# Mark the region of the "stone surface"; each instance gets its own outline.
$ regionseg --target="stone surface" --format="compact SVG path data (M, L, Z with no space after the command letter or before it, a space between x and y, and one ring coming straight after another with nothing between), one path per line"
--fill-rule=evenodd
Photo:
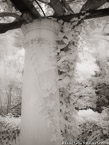
M21 145L56 145L60 144L58 139L59 137L59 97L57 83L57 66L56 49L57 47L56 40L59 29L59 25L55 22L51 20L45 19L41 19L43 20L34 20L32 23L23 25L22 28L23 33L25 37L24 43L25 53L25 58L23 84L23 89L22 110L22 116L21 137Z

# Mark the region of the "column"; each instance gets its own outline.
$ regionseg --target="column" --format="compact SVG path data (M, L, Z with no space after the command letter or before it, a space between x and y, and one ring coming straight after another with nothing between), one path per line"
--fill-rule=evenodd
M57 71L57 63L56 52L57 46L56 42L57 36L59 30L59 26L56 21L55 23L53 20L47 19L42 19L38 20L35 20L31 23L23 25L22 26L22 31L24 35L25 60L24 65L23 87L22 107L21 134L21 145L60 145L59 136L60 136L59 129L59 95L57 83L58 74Z

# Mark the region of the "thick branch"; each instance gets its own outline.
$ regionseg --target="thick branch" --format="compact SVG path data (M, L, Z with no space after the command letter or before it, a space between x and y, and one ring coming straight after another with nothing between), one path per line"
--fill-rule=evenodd
M21 21L17 21L10 23L0 23L0 33L4 33L8 31L8 30L12 30L15 29L20 28L23 23L25 23L25 21L23 20L19 20Z
M108 1L106 0L87 0L86 2L82 7L81 11L91 10L95 10L102 6L103 5Z
M69 22L70 20L76 17L84 16L84 14L89 14L83 19L89 19L102 17L109 16L109 8L105 8L107 9L92 10L87 11L83 13L79 13L67 15L61 16L55 17L57 16L50 16L64 21L65 21Z
M109 16L109 8L105 9L95 10L87 11L87 14L90 14L84 18L87 19L96 18L100 17ZM0 33L4 33L8 31L8 30L17 29L15 28L20 28L21 26L25 21L23 20L19 20L21 21L18 21L6 24L0 24ZM65 21L69 22L72 18L79 17L85 15L82 13L76 13L78 14L73 14L62 16L57 16L59 17L53 16L49 16L51 17Z
M37 10L34 6L32 0L10 0L13 4L15 8L19 10L22 14L26 12L30 13L33 18L39 18L40 16L39 12Z
M21 17L15 13L5 12L1 12L0 15L0 17L13 17L17 19L17 20L21 19Z
M33 16L36 18L40 18L42 16L40 14L34 6L31 0L26 1L28 0L24 0L25 5L27 6L30 11L31 13L32 11Z

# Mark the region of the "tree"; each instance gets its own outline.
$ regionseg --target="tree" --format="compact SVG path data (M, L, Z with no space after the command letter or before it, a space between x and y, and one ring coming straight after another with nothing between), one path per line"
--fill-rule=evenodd
M70 8L70 1L66 1L52 0L50 2L41 0L37 1L27 1L23 0L18 2L13 0L14 6L19 9L22 14L21 15L10 13L1 13L1 17L8 16L16 17L16 21L6 24L1 24L1 33L5 32L12 29L21 27L23 32L25 36L25 41L24 46L26 49L25 63L24 78L23 95L22 108L22 145L33 145L37 144L42 145L55 145L60 144L59 118L59 94L56 80L58 76L57 72L56 49L58 44L57 54L58 56L58 63L59 83L59 87L60 95L66 103L64 107L63 102L62 103L62 108L65 108L65 111L61 111L64 115L63 121L68 123L66 123L65 130L60 130L65 139L71 140L73 138L75 141L75 136L73 136L70 127L76 130L74 126L71 125L69 114L72 113L73 107L73 103L68 94L72 95L72 82L74 81L75 63L77 60L77 46L79 37L81 30L83 24L82 23L84 19L106 16L109 14L108 9L94 10L96 9L106 2L101 0L96 2L92 1L87 1L83 7L80 13L74 14L73 10ZM37 4L42 11L41 2L47 5L53 9L55 15L46 17L41 15L39 10L36 5ZM57 33L59 36L58 41L57 39ZM74 1L71 2L72 4ZM28 22L28 24L25 23Z
M18 45L17 47L13 45L16 45L15 38L17 32L16 30L14 34L14 32L12 33L5 34L0 37L0 48L1 52L0 63L0 80L1 84L0 88L1 104L2 114L14 113L14 110L10 109L12 108L16 105L21 102L22 84L22 79L23 61L23 53L22 49L23 49L22 47L20 51L18 47ZM8 43L5 43L6 42Z
M108 16L108 7L107 9L95 10L107 2L109 1L107 0L93 1L88 0L82 7L82 9L78 10L81 12L76 14L75 14L71 8L70 5L72 6L74 1L75 3L76 1L77 0L73 1L68 1L64 0L61 2L57 1L59 0L51 1L44 1L40 0L36 1L30 1L28 0L28 2L24 0L17 2L13 0L12 1L15 7L16 8L21 12L19 15L15 13L15 10L13 10L12 5L12 4L9 0L7 1L3 1L3 3L7 3L5 7L3 8L7 11L5 12L0 13L0 17L13 17L17 20L13 22L8 24L1 23L0 26L0 33L4 33L9 30L14 29L21 27L21 26L25 21L30 21L35 18L39 18L46 17L45 15L45 13L43 17L39 12L40 12L39 8L44 13L44 11L41 6L41 4L44 4L44 6L48 6L47 8L51 7L55 13L56 14L48 17L53 17L57 19L62 19L64 21L69 21L73 18L76 17L81 16L84 14L80 11L87 11L85 12L89 14L84 18L94 18L99 17ZM37 11L35 8L36 4L38 5L37 7ZM8 12L6 9L8 3ZM13 12L10 12L10 8L11 10ZM33 6L33 2L35 3ZM67 11L67 15L66 17L66 13ZM2 2L2 0L1 0L1 4ZM23 15L21 15L22 12ZM35 16L32 16L33 15Z

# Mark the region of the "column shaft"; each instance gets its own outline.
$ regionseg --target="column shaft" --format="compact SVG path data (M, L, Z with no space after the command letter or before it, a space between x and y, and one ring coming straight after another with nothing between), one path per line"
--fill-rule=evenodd
M44 19L40 20L36 20L29 24L26 24L22 26L22 30L24 34L25 38L24 42L25 54L24 70L23 85L22 109L22 115L21 136L21 145L58 145L59 141L58 139L59 135L59 96L57 84L57 70L56 49L56 39L59 28L58 24L51 20Z

